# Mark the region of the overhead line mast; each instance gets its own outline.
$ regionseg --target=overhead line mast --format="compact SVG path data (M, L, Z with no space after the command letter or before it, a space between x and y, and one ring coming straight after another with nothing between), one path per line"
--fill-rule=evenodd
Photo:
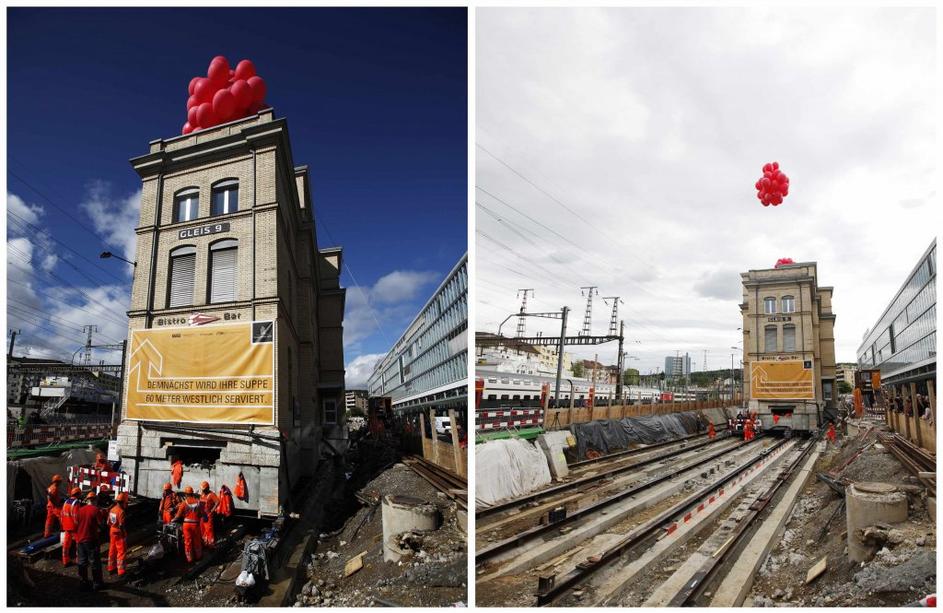
M518 320L516 332L516 337L521 337L525 336L526 330L526 318L523 314L527 312L527 302L528 292L532 297L534 294L534 288L519 288L517 296L522 298L520 310L521 315L518 316Z
M594 293L598 296L598 286L584 286L580 288L581 290L581 295L587 295L587 301L584 316L583 327L580 335L587 336L591 335L592 300Z

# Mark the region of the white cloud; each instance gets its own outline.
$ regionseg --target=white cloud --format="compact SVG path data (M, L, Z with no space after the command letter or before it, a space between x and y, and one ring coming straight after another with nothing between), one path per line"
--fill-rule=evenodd
M935 197L936 100L934 82L936 52L932 9L778 7L774 8L478 9L477 14L477 141L576 212L572 213L486 154L478 152L476 184L553 231L548 230L480 191L475 196L503 221L477 210L478 330L491 330L519 307L516 288L537 288L531 309L545 311L571 306L569 332L579 330L585 306L578 287L597 284L601 295L621 295L633 362L645 373L679 350L714 369L729 365L731 348L739 339L740 272L773 265L779 257L818 261L820 284L834 286L837 359L852 361L864 330L873 325L940 226ZM764 208L752 188L765 162L777 159L791 179L790 194L782 206ZM615 344L573 351L577 356L615 362ZM610 310L597 299L592 317L596 333L607 330ZM530 319L527 330L552 335L559 322Z
M20 197L12 193L8 193L7 200L8 211L18 217L24 222L32 224L38 223L40 218L44 213L43 206L32 204L28 204Z
M387 274L380 278L371 289L370 294L374 302L392 304L413 299L421 289L439 278L440 274L433 272L398 270Z
M103 181L94 181L89 184L86 196L80 206L90 217L96 230L102 234L107 244L121 248L123 258L134 262L136 245L136 236L135 229L139 222L141 191L138 190L124 197L113 196L111 185ZM132 272L128 267L128 275Z
M375 353L377 354L367 354L359 356L354 359L346 365L345 380L345 385L348 389L357 388L366 388L366 383L378 361L383 358L386 354Z

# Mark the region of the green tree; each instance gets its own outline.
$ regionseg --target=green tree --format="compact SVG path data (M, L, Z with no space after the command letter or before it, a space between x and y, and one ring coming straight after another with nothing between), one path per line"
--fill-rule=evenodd
M849 383L845 381L841 381L838 385L838 390L840 394L848 394L852 393L853 389Z
M626 385L639 385L640 381L640 374L638 370L629 368L625 370L623 377L623 383Z
M585 370L584 366L582 362L577 362L572 365L572 371L575 377L579 377L581 378L585 375Z

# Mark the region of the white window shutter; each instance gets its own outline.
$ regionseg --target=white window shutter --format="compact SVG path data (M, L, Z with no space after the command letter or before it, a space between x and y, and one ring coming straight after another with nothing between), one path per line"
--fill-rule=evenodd
M171 273L170 296L169 307L185 306L193 304L196 254L179 255L172 258Z
M212 251L211 294L210 299L211 303L231 302L236 300L237 288L236 261L237 249L231 248L229 249L221 249Z

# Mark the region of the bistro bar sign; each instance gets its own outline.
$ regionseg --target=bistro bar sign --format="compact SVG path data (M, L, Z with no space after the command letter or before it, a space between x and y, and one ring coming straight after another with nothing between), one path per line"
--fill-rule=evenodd
M230 231L230 223L227 222L213 224L180 230L178 233L178 238L181 239L193 238L212 234L228 232Z

